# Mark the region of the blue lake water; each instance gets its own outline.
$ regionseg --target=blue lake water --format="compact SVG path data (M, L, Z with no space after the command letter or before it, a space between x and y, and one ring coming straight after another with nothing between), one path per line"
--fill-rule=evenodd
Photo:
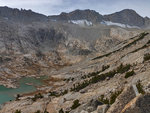
M36 78L32 77L28 77L28 78L26 77L24 77L20 79L19 82L19 87L14 89L15 88L7 88L3 86L0 86L0 104L4 104L4 103L9 101L11 100L15 100L15 97L14 96L18 94L28 93L36 91L36 86L40 86L43 85L43 80L45 77ZM32 85L28 85L25 83L34 84Z

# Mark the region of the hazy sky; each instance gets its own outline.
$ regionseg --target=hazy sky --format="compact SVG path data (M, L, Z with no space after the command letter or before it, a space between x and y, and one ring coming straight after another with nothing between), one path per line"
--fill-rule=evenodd
M138 13L143 16L147 16L150 17L150 0L0 0L0 6L9 6L7 7L17 8L30 9L36 12L42 13L46 15L50 15L59 14L62 12L68 12L77 9L90 9L98 11L101 14L108 14L125 9L127 8L136 10L137 12Z

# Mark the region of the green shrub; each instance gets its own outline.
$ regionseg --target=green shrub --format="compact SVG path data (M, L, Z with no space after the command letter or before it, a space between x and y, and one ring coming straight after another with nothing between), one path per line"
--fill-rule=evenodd
M16 99L16 101L18 101L20 97L20 94L17 94Z
M55 91L50 91L49 94L49 96L53 96L58 97L60 95Z
M42 93L38 93L37 95L36 93L32 99L33 101L37 101L35 100L39 99L44 97L40 94Z
M21 110L16 110L15 113L21 113Z
M96 76L100 73L104 71L110 67L109 65L105 65L107 66L103 65L101 70L99 71L90 73L81 77L81 79L85 79L88 78L95 76Z
M41 111L39 110L34 113L41 113Z
M61 108L59 111L59 113L64 113L63 109Z
M127 48L133 45L134 44L135 44L139 41L143 39L144 39L145 36L149 34L149 33L144 32L142 33L141 33L139 37L127 45L123 47L123 49Z
M144 39L145 36L149 34L149 33L144 32L140 34L139 37L130 43L121 48L106 54L102 55L103 56L98 56L92 59L93 60L102 59L100 58L107 57L113 53L115 53L121 50L125 50L123 49L128 48L131 46L135 44L139 41L143 39Z
M133 69L132 71L128 72L125 74L125 78L127 78L133 76L135 73Z
M145 92L143 88L143 86L139 80L136 85L137 88L139 93L144 94L145 94Z
M3 63L3 59L0 55L0 63Z
M44 112L45 113L49 113L46 109Z
M108 98L104 98L104 95L100 95L102 96L97 100L103 103L104 104L109 104L109 99Z
M90 77L98 75L101 71L96 71L98 72L93 72L83 76L82 75L81 79L91 78Z
M86 87L91 83L87 80L86 80L82 83L78 83L76 86L75 83L73 88L71 88L71 91L77 91L77 92Z
M75 109L80 106L79 100L78 99L74 101L73 104L71 108L72 110Z
M146 61L150 60L150 54L148 53L146 54L144 54L144 61Z
M126 64L125 67L122 63L117 69L117 73L119 73L124 74L122 73L126 72L130 69L131 65L130 64Z
M70 78L72 77L64 79L64 81L69 82L70 81L74 81L74 78Z
M150 40L146 43L149 44L150 44Z
M67 89L62 92L61 93L60 95L64 95L68 93L68 90Z
M107 65L105 66L104 64L102 67L102 72L109 68L111 66Z
M110 104L113 104L118 96L121 94L122 90L121 91L117 91L111 94L110 100Z
M101 96L98 100L104 104L113 104L118 96L121 94L122 90L114 92L113 92L110 97L109 99L104 97L104 95L101 95Z
M77 92L91 84L93 84L104 80L108 77L111 78L115 76L115 74L119 73L123 73L128 71L130 69L131 65L130 64L126 64L126 65L121 64L119 67L116 68L118 69L110 71L106 73L102 74L98 75L100 74L96 74L99 72L96 72L95 76L91 76L93 77L88 80L85 80L84 82L76 84L74 84L74 87L70 89L72 90L70 91L77 91Z
M59 93L55 91L51 91L49 92L49 96L53 96L58 97L64 95L68 93L68 89L65 90Z

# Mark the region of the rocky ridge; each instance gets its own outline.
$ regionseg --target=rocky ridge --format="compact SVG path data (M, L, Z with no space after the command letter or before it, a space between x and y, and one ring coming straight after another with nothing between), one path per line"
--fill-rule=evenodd
M139 27L144 28L149 26L149 21L150 19L147 17L143 17L138 14L137 13L137 12L131 9L125 9L121 11L113 13L114 14L102 15L95 11L87 9L88 10L77 10L67 13L62 13L59 15L49 16L49 20L50 19L54 21L58 21L69 22L73 20L73 21L84 20L82 21L86 22L85 20L89 21L87 22L92 22L94 24L98 24L103 23L103 21L109 22L118 23L126 25L135 26Z

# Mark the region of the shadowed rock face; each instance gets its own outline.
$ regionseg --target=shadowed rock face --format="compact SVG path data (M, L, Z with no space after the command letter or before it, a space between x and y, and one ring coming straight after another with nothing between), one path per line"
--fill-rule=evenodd
M28 26L22 25L16 25L16 27L13 23L12 25L8 23L2 22L0 22L1 27L0 30L0 37L1 41L0 46L2 48L1 51L2 53L3 49L7 51L18 51L24 53L24 52L26 53L31 51L35 51L43 49L43 52L47 47L47 51L52 49L58 46L58 45L61 41L62 43L65 38L63 34L58 32L56 29L45 27L43 27L39 25L35 26L35 25Z
M107 113L120 113L125 105L136 96L134 92L133 87L129 86L124 89L124 90L119 96L114 104L112 104L112 106L108 109Z
M135 98L128 103L122 111L121 113L149 113L150 111L150 94L145 94L147 95L140 95Z

